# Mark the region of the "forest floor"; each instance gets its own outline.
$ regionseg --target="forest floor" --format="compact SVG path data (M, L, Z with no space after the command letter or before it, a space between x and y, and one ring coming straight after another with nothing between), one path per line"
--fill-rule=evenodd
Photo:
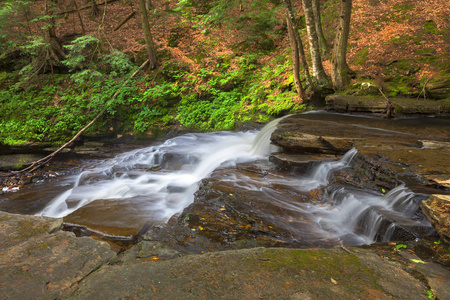
M378 81L389 81L395 71L388 67L406 59L410 61L409 66L396 66L401 71L413 76L417 82L431 80L443 71L448 72L448 63L450 51L450 24L449 20L450 8L443 0L420 0L416 1L396 0L354 0L347 59L351 68L360 76L365 76ZM233 54L233 46L245 40L246 36L237 30L224 26L206 31L193 27L194 23L182 21L179 14L170 13L176 6L175 1L153 1L155 6L150 17L155 44L159 52L166 50L170 52L169 60L189 65L192 73L203 67L214 64L220 56ZM86 33L107 41L109 45L132 56L137 60L142 60L145 52L145 45L136 1L115 1L99 7L101 13L95 18L89 17L90 9L80 11ZM81 35L82 29L76 14L72 13L59 20L57 31L58 36L69 37ZM336 24L336 15L337 1L329 0L324 7L322 20L325 34L331 46L334 33L333 30ZM267 56L273 57L289 48L288 40L285 35L274 40L276 49ZM207 56L199 60L195 60L198 51L208 43L215 46L208 48ZM134 11L135 15L116 31L116 26ZM329 54L324 59L324 66L328 74L330 69ZM61 11L69 5L69 0L59 1ZM233 10L232 14L245 13L246 8L244 4L243 11ZM299 3L294 3L300 11ZM172 42L176 38L176 47Z

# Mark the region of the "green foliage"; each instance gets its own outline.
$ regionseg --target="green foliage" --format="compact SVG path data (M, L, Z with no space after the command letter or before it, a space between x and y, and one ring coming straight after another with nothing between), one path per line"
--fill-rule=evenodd
M356 52L356 57L354 61L354 64L357 65L361 65L365 63L367 61L368 57L369 50L366 48L364 48Z
M134 132L142 133L146 131L149 127L151 123L152 119L154 119L154 117L161 116L162 114L161 112L156 109L150 109L150 108L146 106L140 111L139 115L134 124Z
M79 69L84 69L88 63L86 61L92 62L94 60L96 52L97 52L100 46L100 41L94 37L85 35L76 39L72 41L70 45L66 45L64 46L69 52L66 57L66 59L62 62L72 71Z
M19 44L20 45L22 41L26 39L26 36L21 29L27 24L22 20L31 20L34 14L30 11L30 7L31 1L13 0L5 0L0 2L0 52L6 51L15 47Z
M397 244L396 247L397 250L402 249L406 249L407 247L407 245L403 244Z
M211 92L210 99L202 99L191 97L185 97L180 103L178 107L178 113L177 118L181 124L187 127L191 127L206 130L212 129L216 130L233 129L236 118L236 114L239 107L240 93L235 91L227 92L222 92L214 88L209 91Z

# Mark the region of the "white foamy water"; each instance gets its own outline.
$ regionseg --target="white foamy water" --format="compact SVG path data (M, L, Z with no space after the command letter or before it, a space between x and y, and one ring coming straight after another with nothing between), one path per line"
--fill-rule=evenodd
M209 176L212 171L221 166L230 166L240 162L250 161L265 158L272 151L274 146L270 145L270 137L280 119L268 124L260 133L256 132L224 132L189 134L170 139L160 145L136 150L119 155L113 159L107 160L73 177L73 187L53 199L38 215L53 217L64 217L81 207L97 200L108 199L130 199L139 203L140 207L145 207L156 221L166 221L173 215L179 213L192 202L200 180Z
M124 153L112 159L103 161L78 175L70 178L71 182L70 187L51 201L39 215L53 217L63 217L96 200L104 200L123 201L149 216L153 221L166 221L172 216L178 214L192 202L201 180L209 176L215 169L233 166L240 163L266 159L270 153L276 149L270 142L270 137L281 118L267 125L261 132L222 132L189 134L170 139L162 144ZM299 240L326 241L341 242L345 244L365 244L377 241L387 241L399 227L426 226L425 222L412 218L419 204L413 192L402 184L383 196L371 191L364 191L356 188L340 187L326 193L326 203L312 202L302 202L300 195L307 193L316 188L328 186L331 173L351 166L352 161L357 154L357 150L351 149L340 160L321 163L307 174L279 174L272 172L266 176L249 176L231 169L222 170L227 174L219 179L224 182L231 182L234 188L250 191L257 196L258 201L266 202L273 206L277 206L286 213L279 216L269 214L278 211L258 212L277 226L285 229Z

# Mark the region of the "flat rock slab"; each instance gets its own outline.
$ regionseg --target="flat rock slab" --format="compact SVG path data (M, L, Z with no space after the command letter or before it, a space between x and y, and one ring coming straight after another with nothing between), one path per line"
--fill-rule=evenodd
M97 271L81 282L75 293L69 296L70 299L428 299L427 292L428 286L404 270L405 265L394 260L385 259L366 249L350 250L338 247L330 249L311 249L307 250L275 248L259 248L209 253L202 255L190 255L167 261L147 262L137 264L115 265ZM440 269L434 273L434 280L440 281L440 295L445 295L449 288L448 270ZM411 269L416 268L410 264Z
M19 215L0 212L0 299L54 299L62 297L82 279L115 256L115 252L111 250L107 243L94 240L90 238L77 238L73 233L61 231L62 220L42 217Z
M66 225L83 228L87 234L100 237L127 240L131 241L137 237L141 231L148 229L151 224L151 213L142 205L137 201L129 201L126 199L105 199L94 201L80 208L63 218Z
M433 263L431 259L419 260L408 244L408 249L397 250L395 245L387 244L363 247L319 249L258 248L215 252L199 255L188 255L169 260L154 259L155 251L161 252L162 247L151 243L135 252L139 254L135 259L129 257L125 260L116 257L113 265L109 263L116 255L107 244L87 237L77 238L72 233L60 231L62 220L42 217L25 216L0 212L0 299L244 299L428 299L427 293L431 292L439 299L448 299L450 286L449 270ZM170 256L178 254L167 249L163 252Z
M362 96L340 95L331 95L326 98L327 109L343 112L359 112L379 114L381 115L386 112L388 102L386 100L383 96ZM437 114L450 112L450 105L448 101L422 100L409 99L391 98L392 105L396 116L400 115L421 114ZM447 86L445 90L449 90Z

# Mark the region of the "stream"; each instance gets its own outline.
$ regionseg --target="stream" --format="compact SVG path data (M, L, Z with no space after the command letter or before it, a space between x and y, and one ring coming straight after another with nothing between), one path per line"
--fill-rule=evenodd
M90 161L82 166L82 170L61 177L56 180L35 184L16 193L12 199L4 196L3 203L22 197L32 198L41 203L32 213L41 216L61 218L69 225L85 227L89 232L96 232L101 235L125 239L130 238L155 224L163 224L183 213L184 209L193 204L207 178L230 198L240 196L240 201L248 201L253 218L264 220L276 228L274 235L296 242L301 241L302 245L329 245L336 244L353 245L370 244L377 241L389 241L398 227L412 229L412 236L422 237L433 233L433 228L420 212L419 205L428 195L415 193L403 183L383 194L378 191L366 190L349 185L329 184L330 176L335 172L352 168L354 159L358 152L354 147L338 158L326 160L313 164L304 173L281 171L268 160L270 154L280 150L270 143L270 136L277 127L280 118L265 126L261 131L194 133L171 138L160 144L122 153L111 159ZM353 126L361 130L369 128L381 120L362 117L368 121ZM322 201L306 201L306 195L320 191ZM336 114L334 123L341 119L348 120L345 116ZM380 127L375 129L382 132L397 133ZM314 118L314 114L309 114L307 118ZM224 205L219 210L227 210ZM320 123L321 114L317 114ZM252 226L260 221L253 221Z

